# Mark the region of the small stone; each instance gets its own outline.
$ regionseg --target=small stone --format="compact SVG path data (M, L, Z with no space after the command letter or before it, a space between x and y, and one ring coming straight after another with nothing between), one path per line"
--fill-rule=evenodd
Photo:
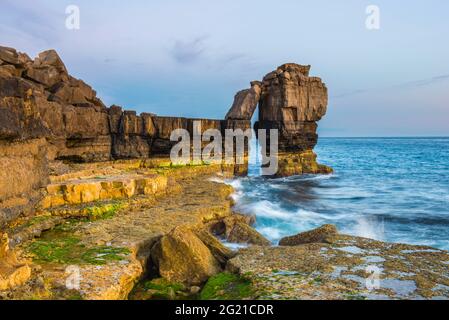
M200 287L196 286L192 286L190 289L190 293L194 295L195 294L199 293L201 289Z

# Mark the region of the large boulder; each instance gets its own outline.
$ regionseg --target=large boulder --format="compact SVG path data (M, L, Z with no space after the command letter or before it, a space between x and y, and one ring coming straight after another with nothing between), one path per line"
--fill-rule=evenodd
M279 243L279 245L284 246L293 246L311 243L328 243L330 244L334 242L336 237L339 233L335 225L327 224L313 230L297 234L297 235L282 238Z
M235 95L233 104L231 108L228 112L225 118L227 121L228 119L235 120L251 120L254 113L259 102L260 97L261 93L261 83L257 81L251 82L251 88L239 92Z
M27 265L18 261L14 252L9 249L9 243L8 234L0 234L0 291L7 290L19 286L23 284L30 278L31 274L31 268Z
M66 82L70 79L66 68L60 57L58 55L55 50L49 50L41 53L39 55L32 64L28 64L25 73L25 77L44 85L47 89L60 82Z
M225 246L211 233L205 229L200 229L195 231L195 233L200 240L207 246L213 255L222 266L225 266L226 262L236 254L234 252Z
M203 283L211 276L220 272L221 270L220 264L205 244L196 236L194 232L187 228L183 227L177 227L158 241L153 248L151 253L152 259L158 269L160 276L171 282L182 283L188 285L198 285Z
M0 62L2 62L2 61L8 64L20 64L19 57L19 56L16 50L12 48L0 46Z

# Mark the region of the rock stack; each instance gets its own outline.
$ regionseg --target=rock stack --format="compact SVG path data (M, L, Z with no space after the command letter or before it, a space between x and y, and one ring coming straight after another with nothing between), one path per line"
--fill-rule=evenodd
M269 73L264 77L262 82L255 81L251 83L251 89L240 91L235 97L234 103L226 117L230 119L251 119L256 108L259 104L259 118L255 125L256 132L260 129L277 129L279 134L278 149L278 158L279 168L276 176L285 176L308 173L331 173L332 169L316 162L316 156L313 151L318 139L317 131L317 123L326 113L328 101L327 88L320 78L309 76L310 66L306 66L290 63L279 67L274 71Z

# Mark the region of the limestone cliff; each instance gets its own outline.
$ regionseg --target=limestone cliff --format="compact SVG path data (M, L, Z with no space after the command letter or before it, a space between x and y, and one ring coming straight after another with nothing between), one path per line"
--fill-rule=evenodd
M69 74L62 60L54 50L43 51L33 60L27 55L7 47L0 47L0 229L8 222L22 215L28 215L40 198L40 192L48 182L48 163L54 160L61 160L73 162L91 162L121 159L147 158L157 156L168 157L175 142L170 141L170 134L175 129L186 129L193 136L193 119L178 117L159 117L153 114L145 113L137 115L135 111L127 111L118 106L107 108L90 86L83 81L75 78ZM226 128L250 128L250 122L242 120L218 120L201 119L202 132L213 127L223 133Z

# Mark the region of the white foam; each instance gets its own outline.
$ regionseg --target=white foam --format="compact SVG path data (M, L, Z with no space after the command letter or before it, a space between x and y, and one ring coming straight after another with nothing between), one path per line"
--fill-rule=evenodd
M258 228L258 231L267 238L271 240L276 240L281 238L282 236L282 230L278 228L274 227L260 227L262 228Z
M369 219L365 217L361 217L356 220L357 223L352 232L350 233L360 237L368 238L378 240L384 240L384 226L382 222L379 222L373 219Z

